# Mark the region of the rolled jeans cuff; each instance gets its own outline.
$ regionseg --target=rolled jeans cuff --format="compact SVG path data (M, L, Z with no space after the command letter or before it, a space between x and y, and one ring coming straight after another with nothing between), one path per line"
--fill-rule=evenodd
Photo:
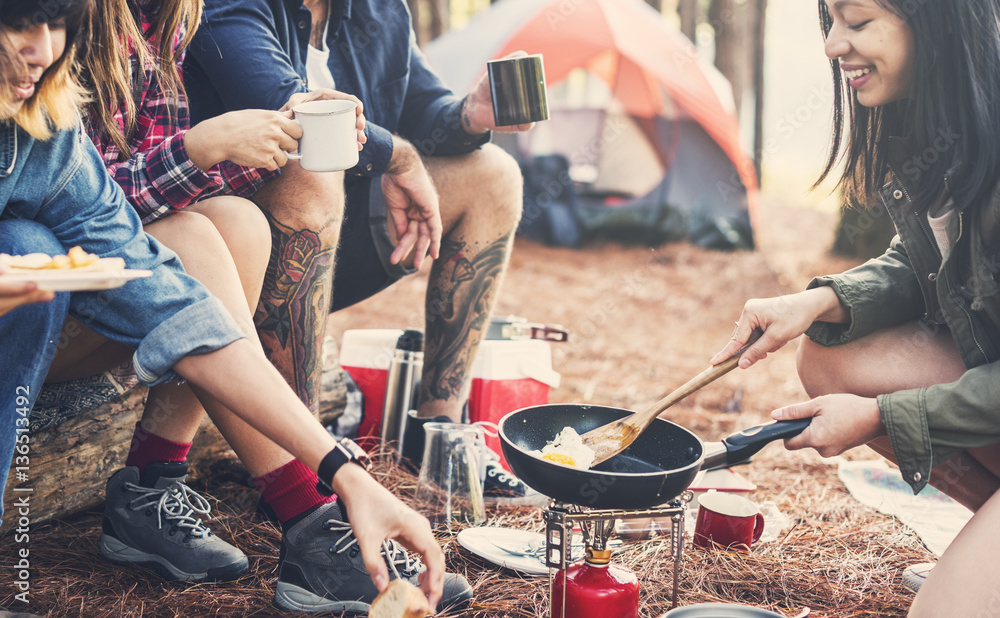
M189 305L160 324L143 338L134 355L134 366L139 382L150 386L182 379L172 368L183 358L190 355L206 354L222 348L246 336L240 329L221 301L213 296Z

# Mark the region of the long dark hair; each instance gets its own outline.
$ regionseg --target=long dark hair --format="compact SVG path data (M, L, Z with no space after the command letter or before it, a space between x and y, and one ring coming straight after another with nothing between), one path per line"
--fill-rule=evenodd
M45 72L35 94L22 106L15 116L15 121L33 136L40 139L49 137L53 129L66 129L75 125L79 118L79 107L83 99L83 92L76 79L75 60L77 48L86 43L86 31L83 27L91 9L91 0L59 0L55 2L43 0L0 1L0 30L13 29L29 25L49 23L62 19L66 22L66 47L64 53ZM20 64L15 64L7 70L21 70ZM20 63L20 60L8 55L12 63Z
M128 142L137 128L137 103L133 97L134 77L130 70L130 52L137 54L140 67L153 66L161 90L169 102L168 111L172 114L185 90L176 63L192 39L201 19L202 0L160 0L144 3L149 11L155 14L155 21L145 33L140 28L137 3L133 0L101 0L99 8L94 11L90 26L93 47L79 59L84 69L84 81L94 97L89 110L91 122L98 133L106 134L117 146L122 161L132 155ZM115 123L115 116L121 107L125 108L125 124L124 131Z
M910 197L925 208L947 192L959 210L983 200L1000 178L1000 4L994 0L876 0L878 4L906 21L914 34L914 55L909 98L871 109L862 106L844 81L837 58L831 61L834 90L834 134L829 158L817 186L831 173L842 155L846 164L839 182L848 197L870 206L888 175L889 137L896 136L906 139L910 161L895 172L917 193ZM824 0L818 0L820 21L825 38L833 25Z

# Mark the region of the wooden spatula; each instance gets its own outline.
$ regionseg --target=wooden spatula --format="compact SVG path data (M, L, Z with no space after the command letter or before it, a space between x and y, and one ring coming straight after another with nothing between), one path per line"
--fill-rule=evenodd
M592 467L613 457L628 448L643 431L664 411L687 396L737 367L740 356L763 334L759 329L755 329L744 346L729 358L708 368L660 400L645 409L611 423L596 428L581 435L584 444L595 452L596 456L593 462Z

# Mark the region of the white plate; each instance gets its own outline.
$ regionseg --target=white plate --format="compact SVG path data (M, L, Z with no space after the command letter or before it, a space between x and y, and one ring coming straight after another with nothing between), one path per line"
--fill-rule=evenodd
M544 561L545 541L544 534L503 527L475 527L462 530L457 536L458 543L472 553L494 564L526 575L543 576L548 575L549 570ZM579 534L574 534L571 549L571 562L583 558L586 549ZM621 540L615 539L608 544L612 547L621 546Z
M477 527L464 529L457 536L458 543L467 550L492 563L527 575L540 576L548 574L548 569L544 563L544 546L545 538L543 534L508 528L494 527ZM523 548L543 548L537 553L518 555L500 547L516 550Z
M59 292L92 291L113 289L119 287L132 280L151 276L152 271L146 270L133 270L127 269L119 271L103 272L75 272L71 270L58 270L54 269L25 273L12 273L0 274L0 281L15 282L36 282L38 289Z
M706 603L690 605L673 609L660 617L662 618L783 618L782 614L751 606L725 603ZM807 616L809 612L808 607L797 616Z

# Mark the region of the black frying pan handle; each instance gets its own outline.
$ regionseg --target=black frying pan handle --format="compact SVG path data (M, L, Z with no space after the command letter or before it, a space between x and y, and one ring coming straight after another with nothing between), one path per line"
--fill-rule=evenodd
M772 422L755 426L734 433L723 440L726 450L726 461L730 466L745 461L772 441L791 438L800 434L811 422L811 418Z

